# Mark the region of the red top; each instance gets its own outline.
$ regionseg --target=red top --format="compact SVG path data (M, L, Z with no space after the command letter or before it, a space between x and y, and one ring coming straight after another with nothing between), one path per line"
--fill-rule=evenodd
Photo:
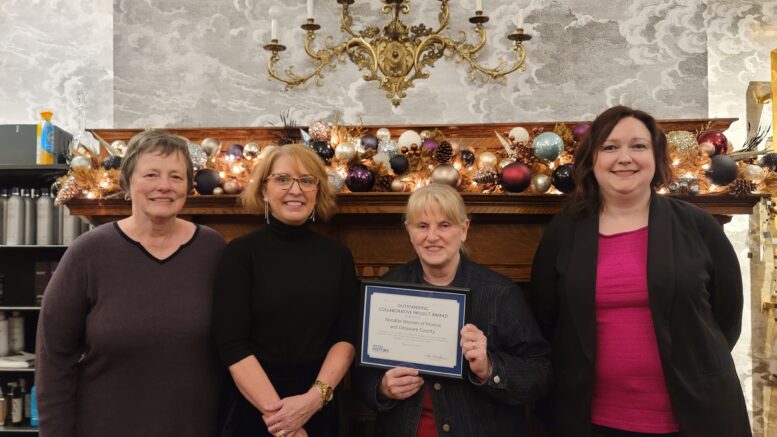
M433 407L431 396L428 384L424 384L421 390L424 390L424 394L422 406L422 414L418 426L416 436L419 437L438 437L438 433L437 433Z
M596 307L597 337L596 372L592 403L592 422L599 425L633 432L648 433L671 433L680 430L673 414L661 364L648 298L647 275L648 227L633 231L599 237L595 303Z

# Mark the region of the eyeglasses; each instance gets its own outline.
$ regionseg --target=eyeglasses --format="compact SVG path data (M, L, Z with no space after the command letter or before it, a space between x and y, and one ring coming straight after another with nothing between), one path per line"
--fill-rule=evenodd
M320 180L317 177L308 175L302 176L298 178L293 177L287 174L273 174L268 176L266 180L271 180L283 190L290 190L294 182L297 182L302 191L313 191L317 189Z

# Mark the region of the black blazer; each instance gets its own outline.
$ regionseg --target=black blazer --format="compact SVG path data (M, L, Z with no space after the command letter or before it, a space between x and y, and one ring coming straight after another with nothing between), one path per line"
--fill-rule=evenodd
M730 352L740 335L743 298L741 275L737 257L722 228L710 214L691 204L654 194L650 203L647 270L649 302L663 370L673 411L680 427L680 436L729 437L751 436L751 431L742 391ZM531 300L540 327L553 346L555 423L557 435L583 437L591 435L591 400L594 383L596 350L595 292L598 251L598 215L582 218L559 213L546 229L533 262Z

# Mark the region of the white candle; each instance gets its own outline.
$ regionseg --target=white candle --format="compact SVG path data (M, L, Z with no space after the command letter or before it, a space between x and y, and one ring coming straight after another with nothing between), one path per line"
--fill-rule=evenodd
M271 40L277 40L277 20L275 19L271 19Z
M519 9L517 16L516 23L517 28L524 28L524 11L523 9Z
M482 0L476 0L475 5L476 3L476 8L475 6L476 11L482 11L483 9Z
M313 0L307 0L307 14L308 18L313 19L314 17L313 12L314 14L313 5Z

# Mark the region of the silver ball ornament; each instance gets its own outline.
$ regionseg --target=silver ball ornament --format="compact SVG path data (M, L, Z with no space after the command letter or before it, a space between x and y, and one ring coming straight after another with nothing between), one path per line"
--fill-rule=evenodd
M390 168L390 161L391 157L386 153L382 152L379 152L372 158L375 163L379 163L383 165L384 167L389 168Z
M482 169L485 168L495 168L497 164L497 158L495 154L491 152L482 152L478 157L478 168Z
M193 143L188 143L188 150L191 161L195 171L201 169L207 164L208 156L200 145Z
M436 167L431 174L431 179L432 183L446 184L455 188L459 186L460 180L460 175L458 170L452 165L445 164Z
M541 194L546 193L550 189L551 185L551 178L544 174L537 174L532 177L531 185L536 193Z
M394 142L389 139L380 142L378 149L379 153L383 153L387 154L391 158L399 153L399 146Z
M747 180L753 182L757 184L762 182L766 178L766 174L765 170L761 167L753 164L749 164L744 168L743 173L743 177Z
M407 184L403 181L397 178L397 179L392 180L390 188L392 192L403 192L407 191Z
M380 142L387 141L391 139L391 133L389 129L385 128L381 128L377 130L376 136Z
M91 169L93 165L92 160L88 157L83 155L79 155L73 157L70 162L71 169Z
M345 142L347 143L342 143L338 145L335 149L335 157L339 160L348 161L356 157L356 146L352 143Z
M327 170L327 178L328 182L332 187L335 192L339 192L343 189L345 181L343 177L337 172L333 170Z
M209 137L202 140L201 143L202 148L209 157L213 157L219 151L221 146L220 142L216 138Z
M431 137L431 132L428 130L423 130L420 132L420 136L422 139L427 139ZM420 142L419 145L420 147Z
M118 156L122 157L126 154L127 144L125 141L121 140L116 140L111 143L111 147L115 150Z
M252 160L258 158L261 154L261 149L258 144L254 142L250 142L245 145L243 149L243 156L247 159Z
M215 195L222 195L225 193L224 189L220 187L216 187L215 189L214 187L212 194Z

